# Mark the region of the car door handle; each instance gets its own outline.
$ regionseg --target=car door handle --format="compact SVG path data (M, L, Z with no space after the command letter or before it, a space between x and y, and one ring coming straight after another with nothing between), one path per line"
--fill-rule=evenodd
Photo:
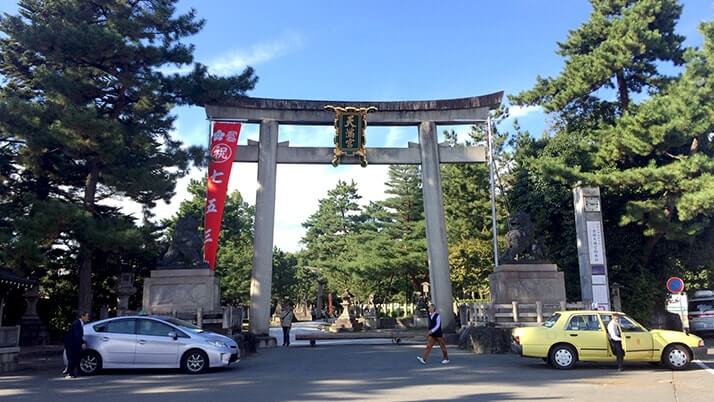
M138 343L142 345L147 343L147 341L145 340L139 340Z
M571 337L576 337L579 335L577 334L570 334Z
M108 337L103 337L102 336L101 341L106 342L110 340L110 338Z
M626 339L631 339L631 336L625 336Z

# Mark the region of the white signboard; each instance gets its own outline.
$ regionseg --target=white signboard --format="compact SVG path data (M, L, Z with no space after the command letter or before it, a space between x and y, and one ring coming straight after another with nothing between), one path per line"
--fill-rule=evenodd
M586 221L587 229L587 237L589 253L590 263L600 265L604 264L604 254L601 225L599 221Z
M688 313L688 301L686 293L679 293L677 294L670 294L666 302L666 310L671 313L679 315L682 322L683 328L687 329L689 328Z
M592 284L595 285L607 285L606 275L593 275L592 278Z
M609 309L609 302L608 287L603 285L593 285L593 303L599 306L603 306L607 309Z

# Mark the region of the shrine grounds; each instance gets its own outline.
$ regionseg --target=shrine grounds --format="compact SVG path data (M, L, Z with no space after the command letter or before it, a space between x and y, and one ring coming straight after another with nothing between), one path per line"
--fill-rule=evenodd
M19 371L0 376L0 401L7 401L212 401L360 401L436 401L445 400L468 401L672 401L711 401L714 394L714 338L706 338L709 354L703 362L695 362L689 371L674 372L644 364L629 364L623 373L618 373L613 365L593 364L579 364L574 370L562 371L550 368L539 359L525 359L513 354L501 355L478 355L450 347L451 365L440 365L440 353L435 348L427 366L420 365L415 358L424 346L416 341L393 346L389 340L325 342L311 349L305 342L295 343L288 348L261 350L244 358L239 364L227 369L215 370L203 375L187 375L175 370L105 371L96 376L65 381L60 375L62 367L61 357L56 353L23 361Z

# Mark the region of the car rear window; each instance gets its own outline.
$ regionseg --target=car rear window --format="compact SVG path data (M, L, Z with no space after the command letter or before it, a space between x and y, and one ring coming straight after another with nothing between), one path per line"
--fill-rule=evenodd
M557 322L561 315L560 313L555 313L549 317L543 324L544 327L550 328L554 326Z
M691 300L689 303L688 310L689 314L704 313L714 313L714 299L710 299L706 300Z

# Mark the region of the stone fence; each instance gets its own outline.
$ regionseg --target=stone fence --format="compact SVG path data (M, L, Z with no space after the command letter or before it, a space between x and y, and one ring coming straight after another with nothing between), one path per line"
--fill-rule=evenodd
M545 319L557 311L572 310L581 310L585 308L582 302L570 303L562 301L558 304L548 304L538 301L534 303L520 303L514 300L511 304L481 303L470 303L458 305L457 309L459 320L462 326L481 326L492 323L500 327L533 326L542 324Z
M15 370L18 361L18 357L20 350L19 344L20 336L20 326L13 326L11 327L0 327L0 373L7 372Z

